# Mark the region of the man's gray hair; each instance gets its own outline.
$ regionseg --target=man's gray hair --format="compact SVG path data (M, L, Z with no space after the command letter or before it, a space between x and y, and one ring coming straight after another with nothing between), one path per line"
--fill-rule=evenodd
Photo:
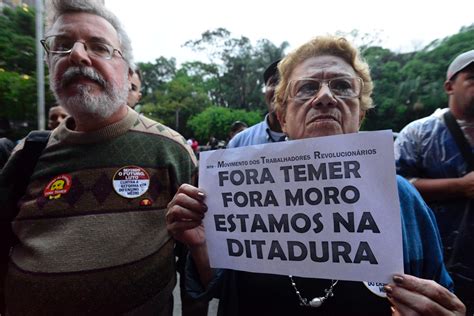
M96 0L51 0L52 12L52 18L49 24L48 32L58 18L62 15L72 13L87 13L99 16L108 21L114 28L116 30L121 47L120 47L123 57L131 69L135 69L132 48L130 39L122 26L121 22L119 20L111 11L104 7L100 1Z

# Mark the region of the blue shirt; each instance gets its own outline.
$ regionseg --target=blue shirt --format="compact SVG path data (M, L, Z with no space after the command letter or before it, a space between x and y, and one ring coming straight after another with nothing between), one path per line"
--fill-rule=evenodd
M246 146L253 145L263 144L273 142L283 141L285 137L285 134L272 131L271 130L268 124L268 113L262 122L259 123L248 128L234 136L228 143L227 148L234 148Z

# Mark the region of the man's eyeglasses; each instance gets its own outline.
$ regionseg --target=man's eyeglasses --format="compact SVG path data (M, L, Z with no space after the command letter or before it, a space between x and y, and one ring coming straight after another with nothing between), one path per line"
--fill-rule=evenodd
M56 54L60 54L65 55L71 53L71 52L76 42L82 43L89 56L98 57L106 59L111 59L115 51L123 58L122 52L121 51L106 43L99 41L95 40L85 41L80 41L76 40L60 35L53 35L45 38L40 41L44 48L47 53Z
M339 77L328 79L304 78L296 79L290 81L288 87L288 97L300 102L305 102L311 99L318 94L323 84L326 84L333 95L342 98L356 98L360 96L363 86L363 80L359 77Z

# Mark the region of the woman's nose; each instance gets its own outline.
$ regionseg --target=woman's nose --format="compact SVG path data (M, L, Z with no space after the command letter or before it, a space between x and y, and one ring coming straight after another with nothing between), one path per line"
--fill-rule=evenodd
M324 106L335 105L337 102L331 90L327 84L328 83L322 83L320 88L316 95L315 96L311 101L311 105L314 106Z

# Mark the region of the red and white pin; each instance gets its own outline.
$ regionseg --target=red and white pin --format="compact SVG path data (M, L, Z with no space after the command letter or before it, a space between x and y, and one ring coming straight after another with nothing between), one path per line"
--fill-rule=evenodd
M52 199L58 199L63 195L69 192L72 182L71 176L67 174L65 174L57 176L50 181L45 188L43 194L45 198Z

